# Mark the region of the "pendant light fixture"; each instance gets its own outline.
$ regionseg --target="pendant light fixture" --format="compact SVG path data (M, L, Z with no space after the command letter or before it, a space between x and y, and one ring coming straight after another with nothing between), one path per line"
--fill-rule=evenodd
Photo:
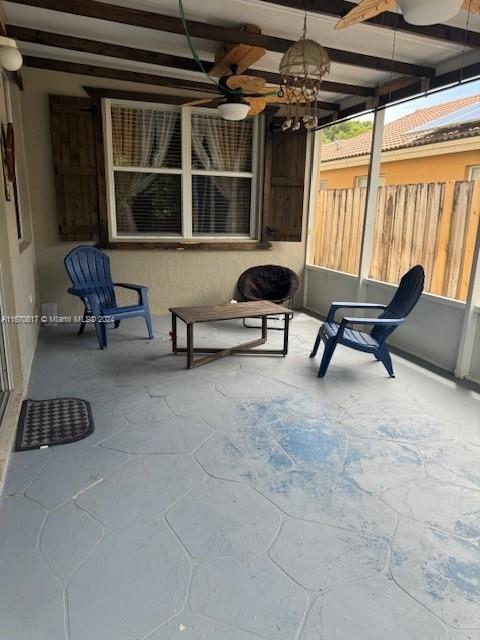
M0 66L9 71L18 71L21 67L23 63L23 59L21 54L17 47L16 41L10 38L4 36L0 36Z
M405 21L411 24L425 26L444 22L454 17L460 10L462 6L463 0L396 0L402 12Z
M300 106L305 105L304 114L302 118L305 128L313 128L318 124L317 111L317 100L321 85L322 79L330 70L330 59L324 48L316 42L307 38L307 15L305 11L302 37L287 50L280 61L279 69L282 79L280 97L286 96L287 102L288 115L283 125L284 130L289 129L296 130L300 129Z

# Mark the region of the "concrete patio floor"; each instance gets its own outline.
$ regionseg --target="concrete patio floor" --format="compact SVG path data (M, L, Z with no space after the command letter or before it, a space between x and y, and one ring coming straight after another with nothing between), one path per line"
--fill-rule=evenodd
M156 318L156 340L146 341L142 321L127 321L110 335L109 350L98 351L92 328L79 338L70 325L42 329L31 380L29 397L76 396L91 401L95 422L95 434L79 443L13 455L0 512L0 640L480 640L480 396L399 358L394 358L397 380L388 379L382 366L366 355L338 348L326 379L315 378L319 360L307 359L319 322L299 312L292 323L288 358L236 356L187 372L184 355L170 355L169 318ZM198 327L198 341L227 345L257 336L235 322ZM282 340L282 332L270 332L272 344Z

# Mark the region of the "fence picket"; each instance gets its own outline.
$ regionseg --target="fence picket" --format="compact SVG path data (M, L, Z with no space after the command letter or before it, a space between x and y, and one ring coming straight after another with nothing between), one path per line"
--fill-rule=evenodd
M426 290L439 295L465 300L467 294L474 249L476 232L480 219L480 181L474 182L460 182L432 183L384 186L378 189L372 260L369 272L371 278L396 284L404 272L414 264L423 264L426 272ZM313 253L314 264L354 274L358 273L361 238L364 220L367 189L358 187L353 189L338 189L322 190L318 193L316 222L314 226Z

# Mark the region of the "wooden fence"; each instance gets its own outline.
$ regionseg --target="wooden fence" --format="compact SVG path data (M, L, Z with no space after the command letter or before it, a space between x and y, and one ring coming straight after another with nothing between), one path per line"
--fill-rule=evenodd
M480 181L454 182L385 186L378 189L373 251L369 275L373 279L396 284L403 273L418 262L424 266L426 274L426 291L446 297L462 300L466 299L472 264L477 230L480 217ZM366 197L366 188L322 190L318 194L313 246L313 264L353 274L358 273Z

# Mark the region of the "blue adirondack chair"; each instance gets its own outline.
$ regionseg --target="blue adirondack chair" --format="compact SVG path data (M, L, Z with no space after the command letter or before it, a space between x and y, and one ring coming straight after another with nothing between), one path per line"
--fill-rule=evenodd
M73 285L67 292L80 298L84 304L85 309L78 333L82 336L86 323L86 317L95 317L95 326L98 342L101 349L107 347L106 323L99 319L104 318L113 318L115 329L119 326L121 320L131 317L144 317L147 326L149 339L153 338L152 325L148 302L147 287L128 283L113 283L111 275L110 260L107 254L100 250L88 245L83 245L75 248L68 253L63 261ZM121 307L117 306L114 287L120 287L138 292L138 304Z
M341 344L359 351L373 354L377 360L382 362L391 377L395 377L390 355L386 341L396 328L403 323L418 301L423 291L425 276L423 266L416 265L407 272L402 278L394 296L388 306L374 303L336 302L332 303L325 323L321 325L310 356L312 358L316 356L321 340L325 343L324 353L319 369L318 376L323 377L326 373L337 344ZM345 317L339 324L334 322L334 317L337 310L346 308L351 309L379 309L383 310L378 318L367 318ZM374 327L370 333L366 333L352 329L349 325L370 325Z

